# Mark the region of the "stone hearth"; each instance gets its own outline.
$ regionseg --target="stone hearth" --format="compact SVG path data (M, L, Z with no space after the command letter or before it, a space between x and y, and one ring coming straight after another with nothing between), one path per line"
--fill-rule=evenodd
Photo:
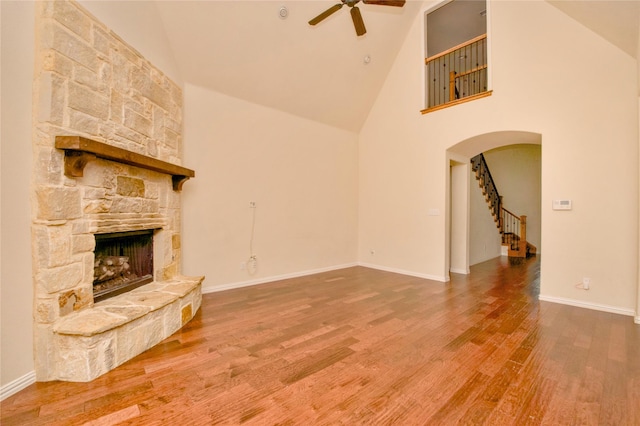
M184 277L180 275L181 186L190 171L181 167L182 125L182 90L141 55L73 1L43 1L36 4L36 80L34 86L33 178L34 204L32 234L35 310L35 360L37 380L90 381L170 336L192 318L200 306L202 277ZM153 230L153 281L132 291L97 303L93 302L94 250L98 233ZM94 142L94 146L124 155L119 159L103 155L81 155L82 171L70 172L64 150L55 145L58 136L78 136Z

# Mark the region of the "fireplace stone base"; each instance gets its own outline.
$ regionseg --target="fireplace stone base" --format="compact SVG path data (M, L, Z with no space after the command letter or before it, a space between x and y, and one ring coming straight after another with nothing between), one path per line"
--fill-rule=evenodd
M155 345L178 330L191 319L200 307L201 299L201 283L205 277L177 277L169 281L151 283L129 292L97 303L91 308L72 313L57 320L53 327L56 356L55 371L51 379L80 382L90 381L114 368Z

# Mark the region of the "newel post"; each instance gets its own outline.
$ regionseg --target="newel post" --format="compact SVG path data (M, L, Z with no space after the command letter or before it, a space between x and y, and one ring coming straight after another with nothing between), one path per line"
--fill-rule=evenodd
M520 215L520 237L522 241L526 241L526 220L527 216L526 215L522 215L521 217Z

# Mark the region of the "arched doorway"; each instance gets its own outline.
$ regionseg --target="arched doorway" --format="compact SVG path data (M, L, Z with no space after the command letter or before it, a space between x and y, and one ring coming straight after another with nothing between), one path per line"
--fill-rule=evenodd
M478 154L496 149L513 145L541 145L542 137L539 133L520 131L499 131L479 135L466 139L450 147L447 151L447 161L450 165L447 180L447 227L446 232L448 249L446 253L446 271L458 273L468 273L470 265L474 264L474 251L475 247L472 233L473 226L471 214L471 191L476 190L469 183L469 177L471 173L470 159ZM541 226L538 217L537 230L540 240Z

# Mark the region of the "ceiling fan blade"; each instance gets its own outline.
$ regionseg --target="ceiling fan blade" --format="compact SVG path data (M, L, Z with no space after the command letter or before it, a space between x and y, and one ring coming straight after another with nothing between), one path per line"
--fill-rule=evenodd
M359 8L354 6L355 7L352 7L350 12L351 14L355 29L358 36L363 36L366 32L366 30L362 16L360 12Z
M404 0L362 0L364 4L381 5L399 7L403 7L406 1Z
M309 21L310 26L311 25L315 25L319 23L328 17L342 8L343 4L344 3L340 3L335 5L323 12L319 15Z

